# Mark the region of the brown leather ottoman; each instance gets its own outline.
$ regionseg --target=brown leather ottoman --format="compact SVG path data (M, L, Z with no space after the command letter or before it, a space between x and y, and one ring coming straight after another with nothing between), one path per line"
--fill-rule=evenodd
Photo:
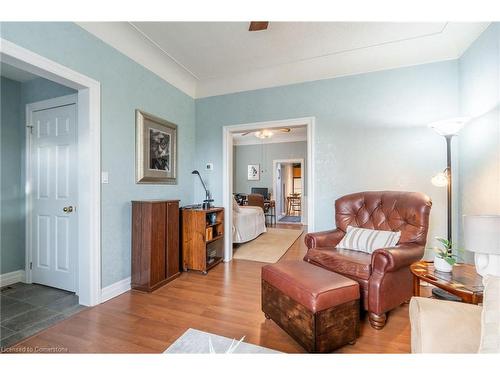
M262 267L262 309L267 319L271 319L275 322L309 352L327 353L347 344L353 344L358 336L360 323L359 310L359 286L357 282L343 276L313 265L303 261L286 261Z

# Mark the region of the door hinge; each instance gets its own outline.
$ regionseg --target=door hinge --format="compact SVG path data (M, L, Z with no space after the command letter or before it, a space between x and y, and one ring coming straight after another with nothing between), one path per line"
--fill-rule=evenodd
M33 134L33 126L31 125L26 125L26 127L30 129L30 134Z
M31 271L32 269L32 262L31 261L29 266Z

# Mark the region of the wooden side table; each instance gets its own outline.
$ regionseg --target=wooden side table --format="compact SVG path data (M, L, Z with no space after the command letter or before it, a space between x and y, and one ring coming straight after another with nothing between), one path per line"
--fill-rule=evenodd
M420 296L420 280L424 281L461 298L462 302L474 304L478 304L482 302L483 296L483 290L482 277L476 273L475 266L468 264L455 264L451 273L444 273L435 270L433 262L418 261L410 266L410 270L413 275L413 292L414 296Z

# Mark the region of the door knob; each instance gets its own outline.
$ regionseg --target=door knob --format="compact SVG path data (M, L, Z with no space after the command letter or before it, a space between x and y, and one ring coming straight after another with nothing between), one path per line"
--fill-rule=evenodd
M66 206L68 207L64 207L63 210L65 213L69 213L73 212L73 206Z

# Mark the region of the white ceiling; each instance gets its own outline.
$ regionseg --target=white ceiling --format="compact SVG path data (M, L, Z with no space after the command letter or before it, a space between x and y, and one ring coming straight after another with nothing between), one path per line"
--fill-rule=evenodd
M257 69L266 68L353 50L386 43L440 33L445 27L446 23L407 24L387 23L356 23L334 22L330 23L282 22L270 22L268 30L260 32L248 32L248 23L242 22L213 23L193 22L134 22L133 25L141 32L148 36L172 56L198 79L203 80L248 72Z
M0 62L0 75L3 77L16 81L21 82L25 82L34 79L39 77L37 76L27 72L5 63L4 62Z
M194 97L203 97L335 77L458 58L488 25L488 23L405 23L371 22L271 22L267 31L248 32L248 22L105 22L101 23L79 23L82 27L129 56L188 94Z
M272 137L264 139L257 138L253 133L242 135L247 131L240 133L233 133L233 145L250 145L257 144L280 143L290 142L307 141L307 128L304 126L299 126L297 127L291 127L288 133L283 132L279 132L275 130L271 129L274 133Z

